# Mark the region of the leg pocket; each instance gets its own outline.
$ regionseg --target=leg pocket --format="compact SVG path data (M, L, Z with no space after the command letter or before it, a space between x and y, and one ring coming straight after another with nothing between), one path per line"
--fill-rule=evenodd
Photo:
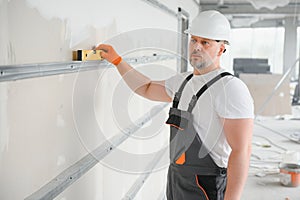
M203 191L205 191L207 198L207 199L212 200L219 200L218 195L217 183L216 181L217 177L215 176L200 175L196 175L197 179L197 182L198 186L203 188Z
M224 199L225 189L226 191L227 177L225 176L211 176L197 175L197 182L203 189L206 193L207 196L209 200L222 200Z
M207 192L208 190L206 189L208 189L206 185L205 187L203 183L202 182L202 180L200 183L199 178L201 176L195 175L196 183L197 186L200 190L203 196L203 199L207 200L211 200L210 199Z
M192 174L186 174L174 173L173 182L172 184L173 194L172 200L208 200L208 198L205 191L200 189L200 188L197 184L197 176L191 173Z

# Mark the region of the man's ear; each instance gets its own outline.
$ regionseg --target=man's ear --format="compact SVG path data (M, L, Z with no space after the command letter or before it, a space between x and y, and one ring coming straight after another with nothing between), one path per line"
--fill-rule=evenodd
M221 56L224 52L225 54L226 49L224 44L221 44L220 47L220 49L218 53L218 56Z

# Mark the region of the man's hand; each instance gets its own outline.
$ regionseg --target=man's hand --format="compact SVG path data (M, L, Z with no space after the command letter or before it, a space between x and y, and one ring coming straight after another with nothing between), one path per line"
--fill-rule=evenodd
M118 65L122 60L122 59L117 53L112 46L104 44L101 44L99 45L94 49L99 50L103 50L100 52L100 56L105 59L109 62L115 65Z

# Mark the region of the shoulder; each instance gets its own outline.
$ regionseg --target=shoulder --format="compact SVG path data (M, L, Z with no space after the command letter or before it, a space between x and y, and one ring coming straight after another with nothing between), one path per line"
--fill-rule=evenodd
M218 89L219 93L217 96L222 99L224 100L224 98L229 99L233 99L237 100L242 98L244 97L248 99L250 99L252 98L248 88L246 84L240 79L234 76L226 76L222 78L222 84L220 84Z
M183 73L178 73L165 80L165 89L167 93L171 98L174 94L179 88L181 84L187 76L191 74L193 72L185 72Z
M253 118L254 114L253 113L254 109L253 104L253 100L246 84L238 78L231 76L227 76L229 77L224 77L223 81L224 85L223 85L222 89L220 89L217 96L215 100L215 105L220 116L224 118Z
M224 86L226 92L237 92L246 93L244 92L248 93L249 91L247 85L240 79L234 76L228 76L224 78L224 84L225 88Z
M193 73L191 72L185 72L181 73L177 73L169 78L170 79L175 79L173 78L178 79L183 79L187 77L189 75Z
M193 72L185 72L181 73L178 73L165 80L165 84L170 87L172 88L176 88L176 86L181 84L185 78L191 74Z

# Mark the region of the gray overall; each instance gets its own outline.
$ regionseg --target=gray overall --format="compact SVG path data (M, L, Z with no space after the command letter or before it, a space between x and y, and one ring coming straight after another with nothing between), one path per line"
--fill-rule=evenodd
M167 200L223 200L226 187L227 173L226 168L222 168L218 167L210 156L208 151L202 143L200 138L193 126L193 119L192 112L200 96L214 83L221 78L231 74L227 72L223 72L215 77L202 87L192 98L186 111L178 109L178 106L181 96L183 90L188 81L192 78L193 74L191 74L184 80L174 98L172 106L169 111L169 117L165 124L170 124L170 159L171 163L168 172L167 195Z

